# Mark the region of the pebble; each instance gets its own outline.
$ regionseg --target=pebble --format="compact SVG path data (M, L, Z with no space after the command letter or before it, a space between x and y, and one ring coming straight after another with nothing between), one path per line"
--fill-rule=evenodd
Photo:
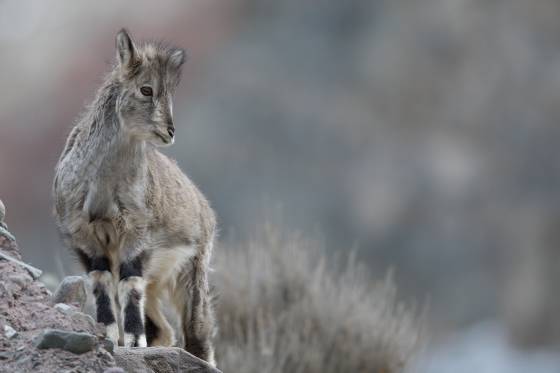
M18 334L16 330L11 327L11 326L6 324L5 326L4 324L4 335L9 339L13 338L14 337Z
M60 311L64 314L70 314L74 312L75 311L74 307L64 303L58 303L54 305L54 308Z
M106 338L105 338L100 341L101 345L105 348L105 350L111 354L115 353L114 352L114 346L115 348L114 342Z
M41 349L58 348L78 354L84 353L93 350L97 344L97 339L95 336L88 333L67 331L55 329L47 329L34 338L34 344L37 348Z

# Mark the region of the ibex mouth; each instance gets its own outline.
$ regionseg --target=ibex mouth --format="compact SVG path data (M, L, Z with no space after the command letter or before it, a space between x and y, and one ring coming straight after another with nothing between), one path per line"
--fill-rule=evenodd
M162 134L156 131L153 132L166 144L169 144L172 140L172 138L169 139L167 138Z

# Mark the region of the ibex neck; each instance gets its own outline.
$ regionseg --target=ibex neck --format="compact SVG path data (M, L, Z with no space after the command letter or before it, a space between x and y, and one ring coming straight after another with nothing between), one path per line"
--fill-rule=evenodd
M114 83L108 83L99 93L91 108L89 134L87 141L87 152L91 163L95 168L96 176L104 178L110 177L114 178L136 176L144 168L147 146L145 142L130 137L125 131L116 112L116 103L118 95L118 86Z

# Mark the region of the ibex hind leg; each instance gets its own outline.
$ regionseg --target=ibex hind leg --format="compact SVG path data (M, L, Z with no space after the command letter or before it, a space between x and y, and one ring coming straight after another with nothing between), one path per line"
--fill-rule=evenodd
M146 286L145 317L146 333L147 341L149 346L173 346L175 343L175 338L173 329L162 312L162 303L160 297L162 290L156 283L152 282Z
M80 249L75 249L76 252L82 264L85 268L91 281L95 303L96 315L97 322L104 324L106 327L107 338L117 345L119 340L119 328L116 320L117 312L117 307L115 303L115 293L116 295L109 257L103 256L97 256L91 255Z
M215 366L214 345L213 347L212 339L215 333L215 322L213 312L212 301L209 289L207 277L207 271L204 261L198 256L192 260L192 271L188 274L192 277L189 282L189 286L186 290L187 301L183 303L184 305L182 312L182 327L184 335L184 346L185 350Z
M118 297L121 308L121 315L120 315L124 333L123 343L125 347L147 347L144 319L145 291L145 281L142 275L142 258L139 256L135 258L123 261L120 266L118 290Z

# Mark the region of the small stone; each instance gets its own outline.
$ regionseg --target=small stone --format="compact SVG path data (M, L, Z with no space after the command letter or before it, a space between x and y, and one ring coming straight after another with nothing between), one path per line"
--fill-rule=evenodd
M97 338L89 333L65 331L56 329L47 329L34 338L34 344L37 348L41 349L58 348L78 354L84 353L93 350L97 344Z
M76 311L72 313L71 317L74 321L87 323L89 327L91 330L95 330L97 324L93 318L89 315L78 311Z
M31 360L31 357L25 355L21 355L17 357L16 356L16 361L21 365L25 365L27 362Z
M11 327L11 326L6 324L5 326L4 324L4 334L6 337L6 338L10 339L14 337L18 334L16 330Z
M75 312L75 308L70 305L63 303L58 303L54 305L54 308L58 310L64 314L68 314L67 315L72 313Z
M104 349L111 354L115 353L114 352L114 342L106 338L104 338L100 340L100 342Z
M81 310L86 302L86 297L85 282L84 278L80 276L68 276L63 279L54 294L53 299L53 303L61 303L70 304L77 303Z
M122 368L116 367L111 367L113 368L109 368L103 371L103 373L125 373L125 372Z

